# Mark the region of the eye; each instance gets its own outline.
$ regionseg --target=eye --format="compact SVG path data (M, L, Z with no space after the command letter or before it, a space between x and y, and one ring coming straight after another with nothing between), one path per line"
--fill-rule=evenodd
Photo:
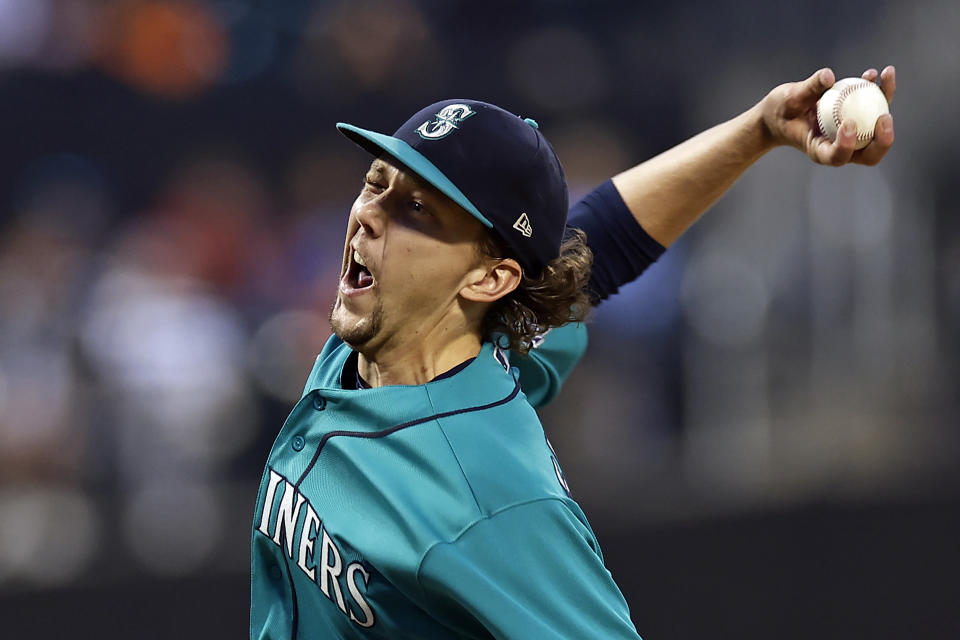
M414 199L409 202L409 208L413 211L419 214L432 216L432 211L420 200Z

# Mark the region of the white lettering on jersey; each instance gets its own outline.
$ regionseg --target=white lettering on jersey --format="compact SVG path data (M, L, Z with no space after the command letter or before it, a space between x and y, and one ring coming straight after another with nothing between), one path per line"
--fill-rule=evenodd
M493 352L493 356L508 374L510 371L510 365L508 353L502 348L498 344L494 344Z
M337 604L343 613L347 613L338 579L342 572L342 560L339 551L324 528L322 535L322 540L320 560L320 588L329 599L331 584L335 594ZM333 563L329 562L333 558Z
M305 497L295 489L294 485L286 484L279 508L273 541L278 545L282 545L281 536L285 535L288 556L292 558L293 554L293 538L301 507L305 501ZM294 495L296 495L296 505L294 509Z
M307 511L301 533L299 544L299 550L298 565L311 580L315 579L315 569L307 565L309 553L311 561L313 558L313 549L314 541L319 533L320 521L319 517L309 503L307 505Z
M272 504L274 500L275 493L277 486L282 479L282 477L271 469L269 472L270 477L266 494L261 522L258 530L265 535L270 536L268 530L270 515L272 511Z
M369 628L374 624L374 617L372 611L360 592L355 579L355 574L359 571L362 575L364 589L369 581L369 574L360 563L351 563L348 567L346 575L347 583L348 588L353 599L357 603L365 617L364 621L358 620L351 609L350 616L351 620L362 627Z
M548 438L546 441L551 454L551 458L557 479L562 487L568 495L572 495L564 473L561 469L556 453Z
M288 558L293 561L295 533L302 512L304 513L296 553L297 565L316 585L319 572L319 589L355 624L364 628L373 627L376 621L372 608L365 598L365 590L369 582L370 575L360 562L352 562L344 566L342 553L323 525L320 517L298 488L270 468L263 510L257 530L271 540L280 548L285 550ZM345 582L352 602L348 604L344 597L341 577ZM276 497L280 483L283 482L282 497L277 502ZM314 545L319 538L321 548L315 554ZM269 523L275 512L276 516L272 532ZM360 620L354 612L356 607L363 616ZM355 579L358 572L362 577L362 584Z
M535 349L540 347L544 342L547 336L552 329L548 329L547 331L538 334L533 337L531 341L531 348Z

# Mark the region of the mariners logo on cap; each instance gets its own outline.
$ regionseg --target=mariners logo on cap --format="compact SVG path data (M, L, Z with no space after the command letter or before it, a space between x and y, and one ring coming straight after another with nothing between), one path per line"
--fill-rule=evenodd
M435 119L424 123L415 130L423 138L427 140L437 140L445 137L457 129L460 123L476 113L468 106L464 104L452 104L444 107L441 111L437 113Z

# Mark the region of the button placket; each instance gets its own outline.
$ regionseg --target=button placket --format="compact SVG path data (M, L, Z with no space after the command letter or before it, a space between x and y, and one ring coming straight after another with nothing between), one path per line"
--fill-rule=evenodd
M316 393L313 398L313 408L317 411L323 411L326 406L326 401L324 397Z
M314 392L310 403L314 410L318 412L324 411L326 407L326 400L321 394ZM293 450L298 452L303 450L306 444L305 438L301 435L295 435L291 441L291 446Z

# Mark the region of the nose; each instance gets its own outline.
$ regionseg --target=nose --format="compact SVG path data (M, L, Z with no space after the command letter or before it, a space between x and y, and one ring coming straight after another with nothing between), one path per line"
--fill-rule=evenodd
M363 229L366 234L371 237L377 237L383 233L388 217L386 209L387 203L385 193L381 193L374 197L363 198L362 196L356 201L355 217L357 222Z

